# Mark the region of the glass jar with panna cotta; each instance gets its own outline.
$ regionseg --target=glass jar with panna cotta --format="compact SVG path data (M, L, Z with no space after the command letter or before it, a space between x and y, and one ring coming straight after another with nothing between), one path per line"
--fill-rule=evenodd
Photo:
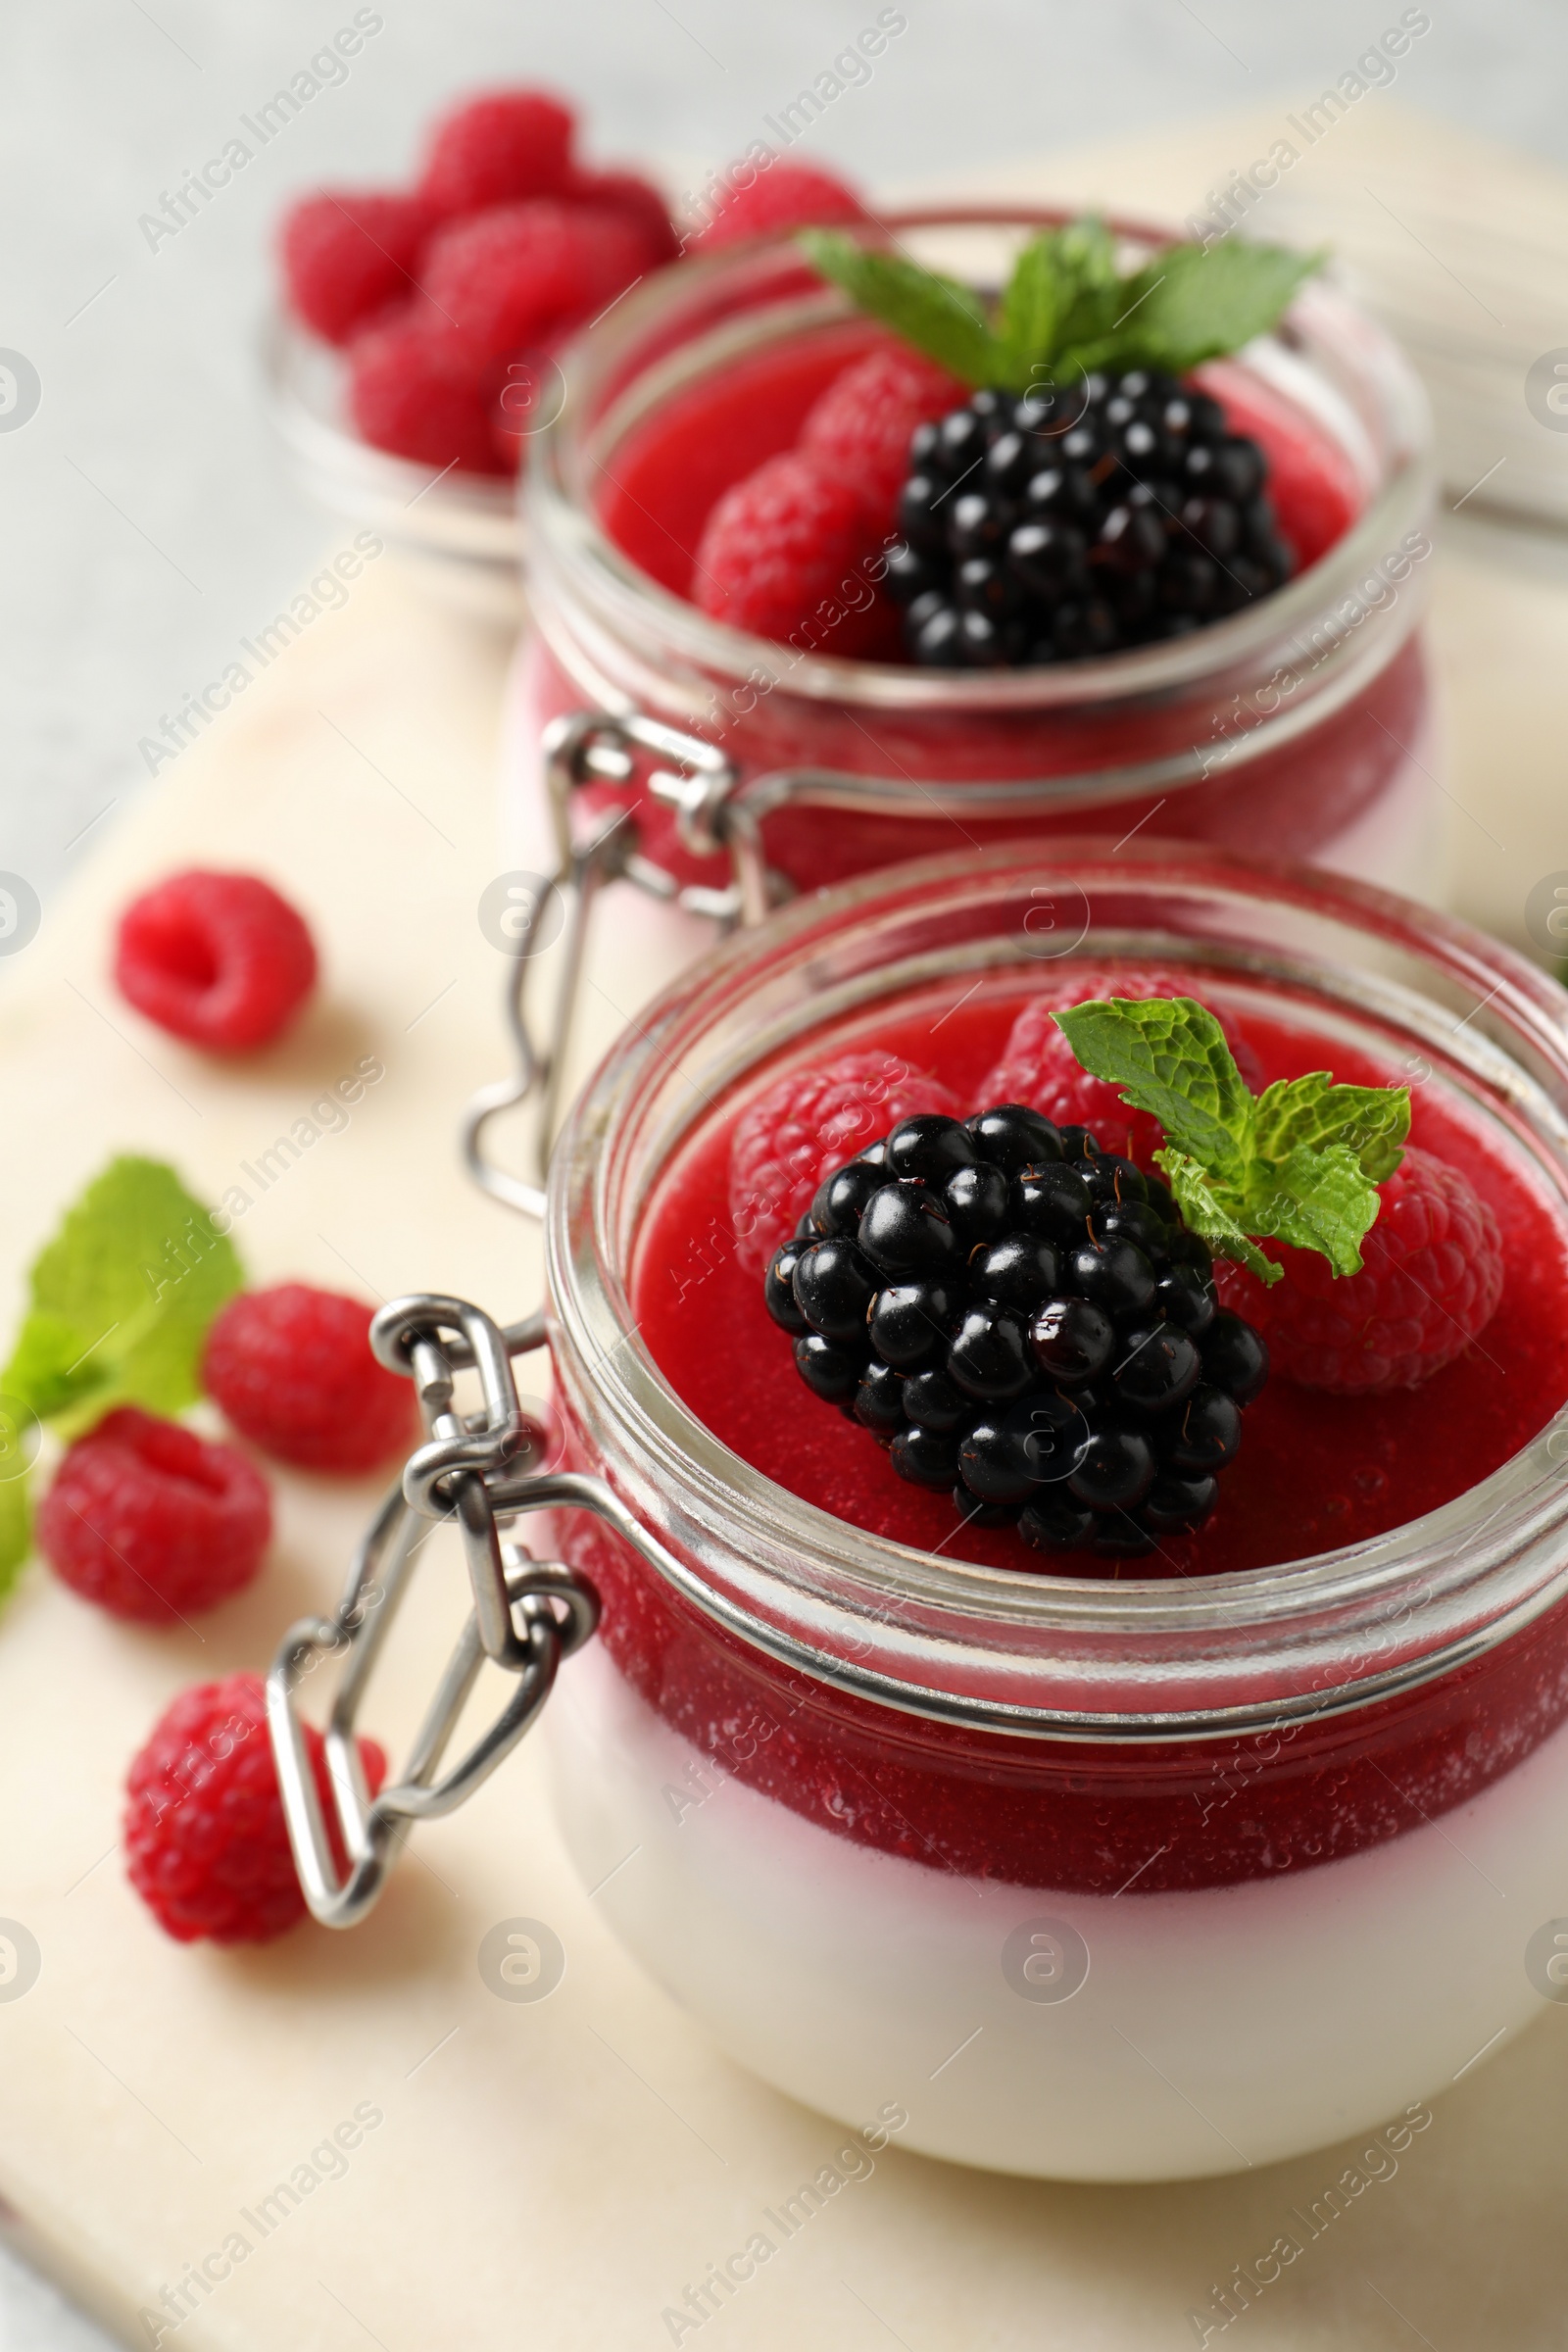
M573 1111L556 1156L548 1224L550 1336L568 1464L613 1493L621 1526L584 1509L555 1513L555 1545L603 1598L602 1634L564 1674L547 1721L560 1823L598 1907L632 1952L734 2055L794 2096L851 2123L896 2098L910 2114L905 2145L998 2170L1096 2180L1196 2177L1277 2160L1381 2120L1444 2087L1486 2042L1539 2007L1525 1947L1568 1906L1559 1826L1568 1788L1568 1366L1559 1335L1568 1281L1568 1059L1560 991L1494 945L1415 906L1327 876L1143 842L984 853L869 877L789 908L678 980L605 1060ZM726 1214L729 1139L759 1090L853 1050L922 1065L961 1098L1033 993L1106 968L1180 973L1269 1079L1312 1068L1412 1090L1412 1140L1464 1170L1503 1234L1505 1283L1481 1341L1417 1389L1319 1397L1276 1376L1253 1405L1212 1521L1168 1559L1052 1561L895 1478L863 1430L803 1392Z

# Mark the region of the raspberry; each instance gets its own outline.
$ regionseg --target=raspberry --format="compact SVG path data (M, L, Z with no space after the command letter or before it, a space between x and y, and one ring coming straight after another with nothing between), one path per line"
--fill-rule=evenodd
M292 1858L266 1719L264 1685L255 1673L235 1673L221 1681L187 1689L172 1701L128 1768L123 1832L128 1877L165 1931L182 1943L204 1937L221 1943L269 1941L295 1925L307 1909ZM321 1736L307 1725L306 1745L325 1818L332 1821ZM357 1742L368 1788L378 1791L385 1774L385 1756L375 1741Z
M808 454L788 452L767 461L722 495L708 516L694 568L693 599L706 613L758 636L794 642L807 630L808 650L844 659L862 658L878 644L888 612L866 574L877 542L855 487Z
M212 1607L248 1585L260 1568L271 1532L270 1502L265 1483L250 1463L231 1446L211 1444L179 1424L127 1405L115 1410L71 1446L38 1512L38 1546L64 1583L118 1617L166 1624Z
M428 302L493 359L527 347L566 320L592 318L638 276L646 267L646 234L626 212L544 199L497 208L443 229L433 241L425 264L424 284Z
M942 1083L891 1054L865 1052L846 1054L817 1068L790 1073L753 1102L736 1121L730 1145L729 1208L741 1265L760 1273L807 1209L825 1172L883 1134L898 1121L923 1111L953 1111L955 1102Z
M264 1450L306 1469L354 1475L368 1472L413 1444L418 1422L411 1384L378 1364L368 1343L372 1310L357 1299L295 1283L233 1298L220 1311L209 1331L203 1368L204 1385L238 1432Z
M663 194L639 174L613 170L603 172L574 171L561 192L566 200L623 216L635 222L644 245L644 266L652 270L678 257L680 246Z
M285 217L279 242L288 299L303 321L332 344L341 344L376 314L413 295L420 251L431 225L431 215L418 199L395 194L346 190L326 191L295 204Z
M494 368L482 344L419 307L412 307L359 335L351 350L349 403L354 425L367 442L399 456L442 468L485 474L497 470L491 413Z
M904 346L891 345L872 352L841 373L816 402L806 419L798 445L853 482L870 517L886 532L894 523L898 495L908 468L909 440L918 425L947 414L964 401L967 390L937 365Z
M568 179L574 121L569 110L550 95L530 88L483 93L443 118L433 133L418 193L434 215L448 220L558 190Z
M1284 1279L1270 1289L1234 1265L1222 1270L1224 1297L1265 1334L1276 1369L1300 1385L1347 1396L1416 1387L1453 1360L1483 1331L1497 1307L1505 1276L1502 1247L1495 1217L1460 1170L1420 1149L1408 1148L1396 1174L1381 1186L1380 1216L1361 1243L1362 1272L1337 1279L1321 1254L1267 1243L1264 1250L1285 1268Z
M248 1054L272 1043L294 1022L316 984L318 965L312 937L302 917L271 886L254 875L194 869L174 874L132 902L120 920L114 973L122 994L138 1011L172 1034L216 1053Z
M1079 966L1067 977L1051 980L1018 1015L1000 1058L978 1088L977 1101L986 1103L1011 1102L1029 1105L1059 1125L1081 1125L1092 1129L1102 1148L1122 1152L1147 1169L1152 1166L1152 1152L1163 1143L1163 1129L1154 1118L1126 1104L1115 1087L1084 1071L1052 1014L1092 999L1115 997L1138 999L1191 995L1190 977L1176 971L1143 968L1134 972ZM1255 1055L1227 1029L1228 1042L1250 1086L1260 1080Z
M804 164L775 159L747 185L726 189L710 220L687 239L688 249L710 252L761 234L811 224L861 221L868 217L859 199L846 183L830 173Z

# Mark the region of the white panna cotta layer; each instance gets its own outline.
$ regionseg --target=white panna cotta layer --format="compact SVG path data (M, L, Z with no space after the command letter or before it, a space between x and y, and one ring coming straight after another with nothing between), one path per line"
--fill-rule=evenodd
M1445 2088L1489 2045L1497 2047L1543 2007L1525 1970L1525 1947L1537 1927L1568 1913L1568 1725L1475 1798L1390 1841L1318 1867L1215 1889L1092 1895L973 1880L888 1855L818 1827L706 1759L633 1692L597 1642L562 1675L546 1718L559 1820L577 1868L614 1933L656 1980L740 2061L790 2095L849 2125L897 2098L911 2119L900 2144L989 2169L1079 2180L1152 2180L1220 2174L1286 2158L1365 2129Z

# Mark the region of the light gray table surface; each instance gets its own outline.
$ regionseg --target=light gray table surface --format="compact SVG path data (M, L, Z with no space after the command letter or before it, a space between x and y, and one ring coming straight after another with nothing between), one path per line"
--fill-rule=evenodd
M877 15L877 0L581 0L548 9L536 0L378 0L382 24L340 85L322 91L182 233L150 249L138 220L354 16L354 0L275 0L265 10L226 0L76 0L76 5L9 9L0 27L0 348L25 354L41 382L37 414L0 437L0 866L30 878L47 909L79 855L151 781L137 743L232 656L309 570L331 526L291 484L263 412L256 345L270 294L272 223L290 196L324 179L391 182L410 173L421 128L436 103L488 80L541 79L580 98L597 155L681 157L690 172L732 158ZM878 183L905 183L1296 92L1336 78L1401 11L1400 0L1320 0L1311 11L1252 0L902 0L906 24L864 84L844 92L797 149ZM1431 0L1432 28L1399 67L1398 93L1408 102L1568 165L1568 14L1553 0ZM83 2352L103 2339L28 2273L0 2256L0 2352Z

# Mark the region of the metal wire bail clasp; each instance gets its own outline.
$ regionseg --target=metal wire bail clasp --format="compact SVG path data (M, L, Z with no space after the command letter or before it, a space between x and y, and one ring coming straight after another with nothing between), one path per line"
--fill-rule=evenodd
M723 923L760 920L767 898L759 836L733 803L740 771L715 745L637 711L583 710L558 717L543 732L544 777L555 841L556 871L516 934L508 980L506 1015L515 1059L514 1073L476 1092L466 1108L461 1140L466 1166L476 1183L491 1196L536 1219L545 1213L545 1177L594 903L604 884L625 878L651 896ZM642 854L636 820L622 808L580 838L573 815L583 787L596 783L622 787L632 783L638 753L655 758L648 790L676 811L682 839L699 854L730 853L734 879L725 889L681 885L676 876ZM527 1176L515 1175L487 1156L486 1130L496 1115L531 1101L534 1120ZM557 936L554 921L564 894L570 902L546 1037L538 1043L526 1009L530 968Z
M302 1886L313 1915L329 1927L351 1927L375 1903L412 1821L445 1814L463 1802L516 1745L549 1695L559 1664L588 1640L598 1623L600 1603L592 1585L563 1563L535 1561L523 1547L502 1542L501 1529L533 1502L531 1474L543 1461L542 1432L522 1413L512 1375L512 1358L544 1344L542 1316L503 1329L469 1301L417 1294L383 1307L371 1327L371 1345L382 1363L414 1380L427 1433L362 1542L336 1615L299 1619L282 1639L268 1683L269 1723L288 1831ZM473 1604L399 1777L371 1798L353 1732L367 1687L431 1523L451 1519L461 1531ZM331 1826L325 1820L297 1698L301 1679L329 1655L345 1661L322 1742ZM436 1772L486 1659L515 1678L515 1690L496 1720L438 1780ZM466 1415L454 1405L456 1378L466 1370L478 1375L482 1407Z

